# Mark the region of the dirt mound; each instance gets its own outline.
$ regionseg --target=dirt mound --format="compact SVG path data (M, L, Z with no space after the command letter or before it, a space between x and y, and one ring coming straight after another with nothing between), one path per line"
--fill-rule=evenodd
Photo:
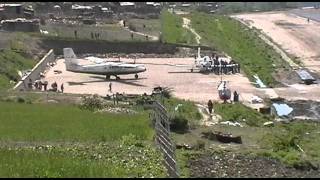
M224 152L222 153L214 153L210 155L206 154L202 155L197 158L191 159L188 163L190 167L190 176L193 177L252 177L250 178L257 177L315 177L320 177L320 170L300 170L293 168L289 168L282 164L278 161L274 160L264 157L256 157L245 155L241 155L229 152Z

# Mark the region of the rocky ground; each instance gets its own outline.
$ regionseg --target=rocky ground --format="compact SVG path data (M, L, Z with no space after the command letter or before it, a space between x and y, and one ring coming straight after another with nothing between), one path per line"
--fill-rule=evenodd
M231 152L224 152L222 153L214 153L210 155L206 154L200 156L196 158L191 159L188 163L190 167L190 176L193 177L249 177L251 178L258 177L262 178L265 177L320 177L320 170L312 170L314 169L306 170L300 170L293 168L289 168L282 164L278 161L274 160L264 157L254 157L236 154Z

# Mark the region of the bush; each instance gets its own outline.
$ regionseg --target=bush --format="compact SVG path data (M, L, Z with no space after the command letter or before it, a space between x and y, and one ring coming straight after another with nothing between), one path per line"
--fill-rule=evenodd
M205 142L202 140L197 140L196 143L195 148L196 150L200 150L205 148Z
M26 102L24 98L20 97L18 97L17 100L18 103L25 103Z
M188 120L184 117L180 115L176 115L171 119L170 120L170 129L175 132L180 132L182 133L187 131L189 127L188 126Z
M131 23L130 23L128 27L130 30L136 32L137 30L135 26Z
M83 97L83 100L80 106L81 109L85 109L88 110L93 111L97 109L102 109L103 107L103 102L101 98L96 94L92 95L94 96L87 96Z

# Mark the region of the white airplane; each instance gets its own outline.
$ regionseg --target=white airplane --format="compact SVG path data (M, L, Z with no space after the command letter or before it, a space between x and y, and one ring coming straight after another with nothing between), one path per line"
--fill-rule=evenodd
M66 66L66 70L68 71L80 73L97 74L106 76L106 79L110 79L110 76L115 76L117 80L121 78L117 75L135 74L135 78L138 79L138 73L146 71L146 67L144 65L140 64L132 64L124 63L118 62L120 63L112 62L107 62L95 64L85 65L80 65L78 60L75 54L74 53L72 48L65 48L63 49Z

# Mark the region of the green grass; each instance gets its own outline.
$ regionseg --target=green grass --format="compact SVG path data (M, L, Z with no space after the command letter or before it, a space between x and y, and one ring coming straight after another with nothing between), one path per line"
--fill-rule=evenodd
M44 146L22 147L8 149L0 148L0 177L62 177L66 178L73 177L166 177L166 171L161 160L161 153L149 144L145 143L137 143L134 141L130 143L122 141L119 143L114 144L102 143L84 146L80 145L64 146Z
M190 31L182 27L183 23L183 19L179 16L171 13L165 10L161 12L162 31L161 29L162 35L162 42L168 43L187 44L196 44L196 42L194 34Z
M36 64L36 61L30 58L31 56L27 53L30 52L31 47L29 47L27 43L31 43L32 40L30 40L31 37L24 33L18 32L16 33L10 33L10 40L6 40L8 41L7 45L0 50L0 91L3 90L13 87L14 83L13 82L16 82L20 80L20 76L18 75L18 71L20 71L30 69ZM11 84L10 81L13 81Z
M1 125L0 130L0 140L3 141L95 141L93 142L116 140L120 138L124 135L133 134L143 140L147 140L151 139L153 135L153 131L149 125L148 114L129 115L105 114L94 113L87 111L83 111L76 107L58 104L54 105L26 104L0 102L0 121Z
M214 47L221 51L224 51L236 61L241 64L241 68L249 77L250 81L255 81L253 75L257 74L265 85L272 87L277 84L276 80L273 77L276 68L284 68L289 66L281 59L281 56L275 52L272 47L268 45L261 39L259 37L257 32L251 30L237 21L227 16L212 15L195 12L190 15L192 26L198 34L202 37L201 41L202 44L206 44Z
M167 112L168 110L169 115L173 116L176 115L181 116L185 118L190 122L195 122L199 121L202 117L201 113L198 110L195 104L191 101L178 99L176 98L168 98L170 99L165 99L163 102L163 104L166 108ZM178 107L176 107L180 104L182 105ZM177 108L177 111L176 109Z
M259 142L265 151L260 154L271 157L278 159L284 163L290 166L294 166L303 164L307 162L311 162L314 164L320 164L320 137L319 139L320 128L319 124L310 122L293 122L289 124L281 124L274 127L269 130L271 131L267 133L262 137L260 142ZM297 145L301 147L304 152L301 152Z
M214 110L217 114L221 115L223 121L225 121L243 122L244 118L247 125L252 126L262 126L264 122L270 121L272 120L270 116L264 115L255 110L252 109L240 103L230 104L221 104L215 103L214 106Z

